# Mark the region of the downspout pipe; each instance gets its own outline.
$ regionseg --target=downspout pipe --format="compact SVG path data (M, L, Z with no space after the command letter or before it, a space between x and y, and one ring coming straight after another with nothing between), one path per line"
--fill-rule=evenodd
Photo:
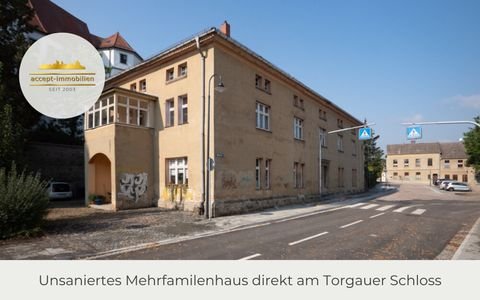
M208 218L208 212L205 206L205 194L206 184L205 169L206 165L205 152L205 94L206 88L205 90L206 58L206 54L201 50L199 36L196 36L195 39L197 49L202 59L202 72L201 76L202 86L202 100L201 98L202 106L202 114L201 137L202 144L201 148L202 164L201 170L202 174L202 198L200 208L201 212L203 210L205 217Z

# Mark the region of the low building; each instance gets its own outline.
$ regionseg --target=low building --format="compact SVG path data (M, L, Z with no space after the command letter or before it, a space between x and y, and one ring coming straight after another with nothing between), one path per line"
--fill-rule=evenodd
M387 161L386 165L387 181L398 182L408 182L426 184L434 182L438 179L448 179L465 182L471 184L476 183L474 170L466 165L467 157L463 143L457 142L455 143L424 143L387 145Z
M130 46L120 33L115 33L108 37L104 38L95 35L90 32L87 24L62 8L49 0L29 0L29 5L33 10L33 16L29 23L34 29L28 36L31 42L35 41L46 35L54 33L63 32L75 34L89 41L99 52L104 62L107 77L115 75L143 61L142 57Z
M333 134L326 134L332 130L362 125L361 121L235 40L230 37L230 25L225 22L220 29L210 28L197 36L185 40L138 65L107 80L104 93L96 104L85 115L85 142L86 194L106 195L115 210L149 206L174 207L191 211L201 211L205 208L204 195L208 200L214 216L239 213L262 208L314 200L321 195L336 193L352 193L364 190L363 151L355 129ZM205 151L215 164L209 163L213 170L204 172L203 143L211 145ZM203 111L203 94L210 103ZM211 128L202 130L204 117ZM224 92L217 88L221 82L227 88ZM206 176L208 190L202 187Z

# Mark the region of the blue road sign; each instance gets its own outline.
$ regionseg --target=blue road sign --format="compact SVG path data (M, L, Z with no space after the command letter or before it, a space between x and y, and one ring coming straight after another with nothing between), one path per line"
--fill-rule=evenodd
M365 128L360 128L359 131L358 136L359 134L359 140L366 140L371 139L372 134L371 133L371 128L367 127L363 127Z
M411 126L413 127L408 127L406 132L407 134L407 139L421 139L422 137L422 128L419 126Z

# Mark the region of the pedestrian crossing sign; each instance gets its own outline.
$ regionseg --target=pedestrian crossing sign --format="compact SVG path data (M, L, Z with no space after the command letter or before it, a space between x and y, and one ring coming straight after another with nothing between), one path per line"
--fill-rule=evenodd
M367 127L364 127L359 129L359 140L366 140L371 139L371 128Z
M407 139L421 139L422 137L422 128L418 126L414 126L412 127L408 127L407 130Z

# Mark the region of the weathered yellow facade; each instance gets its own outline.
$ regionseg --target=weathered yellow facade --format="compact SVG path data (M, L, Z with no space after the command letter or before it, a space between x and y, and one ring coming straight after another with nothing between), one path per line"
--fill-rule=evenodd
M210 173L210 202L214 216L237 213L261 208L313 200L324 194L359 192L364 189L363 152L355 131L345 131L339 134L327 134L325 145L321 150L322 170L319 166L321 132L362 125L360 121L218 30L213 28L199 36L199 50L195 39L182 43L131 69L108 80L101 100L112 96L116 99L142 99L149 103L148 112L126 114L128 119L139 126L120 123L126 113L114 102L112 124L102 125L93 111L87 112L85 137L87 194L104 193L109 187L114 208L121 209L154 205L191 210L203 210L202 181L202 55L205 56L205 97L211 92L211 132L209 156L215 160L215 168ZM135 181L125 181L125 175L147 174L146 190L139 199L135 192L129 197L120 191L142 189ZM105 155L111 165L110 186L103 187L97 170L106 170L108 164L103 160L101 165L95 165L97 154ZM213 88L220 82L220 75L226 88L222 94ZM212 76L212 84L207 87ZM145 124L145 114L149 119Z

